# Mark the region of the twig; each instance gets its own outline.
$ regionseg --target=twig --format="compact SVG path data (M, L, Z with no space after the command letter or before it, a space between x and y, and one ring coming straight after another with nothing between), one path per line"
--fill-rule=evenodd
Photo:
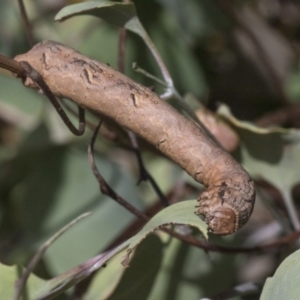
M185 236L181 234L174 232L170 232L166 229L162 230L177 238L191 245L195 246L204 250L208 252L218 252L226 254L241 253L260 253L265 252L272 249L277 249L281 247L291 243L297 240L300 236L300 231L294 232L281 238L274 242L263 245L260 245L252 247L230 247L215 245L200 241L191 236Z
M27 15L26 10L24 5L23 0L18 0L18 2L20 10L22 20L25 30L27 38L30 48L33 47L34 43L32 32L32 29Z
M22 78L26 77L26 73L24 69L20 63L10 58L4 56L0 54L0 67L12 72L13 73L17 74L18 77L22 77Z
M160 84L164 87L167 87L166 83L157 77L151 74L145 70L138 66L139 65L135 62L133 63L132 64L132 68L135 72L139 73L152 80L155 81ZM163 98L162 96L159 97Z
M169 204L165 196L152 176L147 170L145 167L141 154L136 136L133 132L129 131L128 130L128 135L132 146L137 158L140 172L140 177L138 181L138 185L141 181L145 180L149 180L149 181L160 200L163 206L168 206Z
M101 175L98 170L94 160L94 145L98 132L103 121L101 119L95 130L92 136L91 141L88 148L88 157L90 164L92 170L98 182L101 192L115 200L115 201L128 210L136 216L142 219L146 220L150 219L147 216L137 209L124 199L121 197L112 189Z
M282 190L281 192L287 211L289 218L290 219L294 229L299 232L300 228L300 222L297 210L292 197L290 191Z
M50 101L60 116L63 121L69 129L74 135L79 136L83 134L85 130L85 111L83 107L78 106L79 121L79 128L77 129L72 123L61 106L52 92L46 83L43 79L43 78L29 63L25 61L21 61L20 63L21 65L25 71L25 76L28 77L37 84L38 87L40 88Z

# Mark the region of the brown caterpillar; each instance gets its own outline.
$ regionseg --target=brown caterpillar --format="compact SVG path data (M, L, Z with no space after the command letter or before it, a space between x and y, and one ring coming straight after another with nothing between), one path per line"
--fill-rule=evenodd
M196 180L208 188L200 194L196 214L204 215L210 232L221 235L233 233L247 222L252 212L255 199L254 183L242 166L235 161L231 156L213 143L199 127L185 117L147 88L137 83L106 65L86 57L75 50L53 41L45 41L33 47L28 53L19 55L14 60L19 61L26 61L40 73L54 94L58 96L70 99L79 105L111 119L130 130L154 145L162 152L178 164ZM35 84L28 78L23 82L26 86L36 88Z

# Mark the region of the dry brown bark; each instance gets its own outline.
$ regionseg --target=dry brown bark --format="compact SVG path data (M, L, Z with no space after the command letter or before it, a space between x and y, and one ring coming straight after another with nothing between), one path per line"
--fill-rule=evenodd
M178 164L197 181L203 184L208 188L200 194L196 213L204 216L211 233L223 235L233 233L247 222L252 212L255 199L255 191L253 181L241 165L236 162L231 156L213 143L197 125L185 117L147 88L137 83L106 65L86 57L75 50L53 41L45 41L36 45L27 53L19 55L14 59L19 62L25 61L38 71L55 95L70 99L79 105L114 121L137 134L155 146L163 153ZM27 78L24 83L28 87L38 88L31 79Z

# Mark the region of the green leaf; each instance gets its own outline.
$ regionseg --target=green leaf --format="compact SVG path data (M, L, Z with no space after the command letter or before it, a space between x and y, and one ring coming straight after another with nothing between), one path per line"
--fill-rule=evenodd
M0 263L0 290L1 300L9 300L13 299L13 298L15 283L18 278L18 267L16 266L7 266ZM39 278L33 274L31 274L27 283L26 290L30 299L34 299L34 297L37 291L44 286L46 281L43 280Z
M126 249L112 257L109 261L106 266L103 270L99 270L95 275L85 295L85 300L107 299L109 295L111 295L119 283L126 269L121 264L122 259L126 253Z
M42 114L43 104L43 97L34 91L29 89L24 88L21 81L15 78L6 76L0 73L0 100L1 118L6 119L9 123L14 125L23 130L30 130L36 123L40 118Z
M120 262L125 253L124 251L118 254L111 259L105 268L96 275L85 297L85 300L115 299L146 299L151 289L160 267L164 246L163 244L157 236L153 235L148 237L137 249L131 261L130 268L123 268Z
M111 300L134 299L144 300L142 299L147 299L152 287L158 272L160 268L164 246L163 244L157 236L151 236L144 241L143 241L136 251L133 258L130 263L130 268L127 268L121 280L113 294L107 299ZM98 298L99 300L102 298Z
M51 286L64 285L74 285L80 279L81 280L89 275L92 269L94 271L100 267L105 262L121 250L128 246L127 253L124 261L128 266L129 256L132 252L141 242L148 235L156 229L164 225L173 224L183 224L192 226L198 228L207 239L207 225L199 217L194 214L194 209L197 203L196 199L187 201L183 201L168 207L157 214L151 219L139 233L116 248L113 253L104 254L104 257L100 257L98 263L94 258L92 263L88 262L84 263L79 270L76 268L60 276L53 280ZM145 274L147 276L142 280L147 286L151 283L157 271L159 259L155 259L156 263L152 262L156 267L152 269L149 274ZM142 249L143 259L146 257L156 256L152 253L154 252L158 255L161 251L161 245L158 247L152 245L151 247L146 247L151 253L144 253L145 249ZM125 275L127 280L133 280L133 274L138 274L139 272L130 271L129 275ZM121 280L121 287L118 287L114 295L117 297L123 290L123 284ZM94 288L90 291L90 295L94 293ZM148 267L145 267L145 273L147 273ZM97 267L91 267L94 263ZM144 292L145 293L147 289L145 287ZM127 292L133 292L132 290ZM99 263L101 259L101 264ZM148 290L149 292L149 285Z
M155 230L164 225L175 224L188 225L196 228L201 231L205 238L208 238L207 231L207 227L206 223L202 220L194 213L195 207L197 204L197 200L187 200L175 204L168 207L164 209L154 216L143 228L140 232L131 238L129 247L128 248L128 252L123 262L124 266L128 264L128 260L131 253L143 239Z
M88 2L76 4L69 6L64 7L56 16L55 19L57 21L62 21L74 16L83 15L90 15L98 17L104 20L108 23L119 27L123 27L135 33L141 37L144 41L156 59L159 64L160 59L156 49L154 45L140 21L138 19L134 3L122 3L108 2L88 1Z
M124 228L133 220L134 216L108 197L101 194L98 184L89 166L86 152L79 149L75 146L55 146L42 143L39 148L30 150L30 147L26 147L26 153L22 150L13 162L9 173L2 174L0 188L0 193L5 193L9 183L9 189L14 191L11 196L12 206L9 211L2 211L7 216L14 215L18 216L17 224L11 230L22 230L22 244L20 244L9 253L9 257L18 257L18 263L22 264L27 254L32 255L32 251L67 223L83 212L92 211L93 215L84 222L77 225L73 230L68 232L49 249L45 255L45 261L48 267L49 273L55 276L90 258L103 249L117 237ZM96 161L100 171L111 186L134 206L140 209L144 207L138 191L135 187L136 181L131 175L104 156L97 156ZM70 256L70 245L74 249L74 253ZM36 138L41 135L37 131ZM17 254L22 252L21 257Z
M265 284L261 295L260 300L270 300L295 299L299 299L299 295L300 269L300 249L286 258L281 264L276 271L273 277L267 279Z
M60 294L76 284L86 278L99 269L109 260L117 254L125 249L128 245L130 241L125 241L125 242L113 249L102 254L98 255L62 274L52 279L47 281L43 288L39 290L37 300L51 299L55 296Z
M55 17L55 21L63 21L74 16L83 15L90 15L98 17L115 26L124 27L128 21L132 19L136 14L134 4L119 3L103 1L89 1L85 2L66 6L59 11Z
M63 21L74 16L85 15L90 15L98 17L102 19L108 23L119 27L123 27L135 33L141 37L147 45L152 52L154 47L152 42L144 28L138 18L137 15L134 3L125 3L107 2L89 1L82 3L76 4L64 7L55 17L55 21Z
M46 258L54 273L58 274L91 257L100 250L106 248L135 217L121 206L108 197L101 194L98 184L93 175L87 160L87 156L85 151L79 151L75 149L69 149L63 165L63 182L60 187L55 196L53 206L48 216L43 225L43 229L51 231L64 220L68 220L82 212L88 211L92 211L93 215L77 226L71 231L66 233L63 238L56 242L46 253ZM113 163L106 157L99 156L95 158L98 168L108 182L115 190L132 204L139 209L143 209L143 205L137 189L135 187L135 179L130 176L130 174ZM71 244L76 250L73 255L69 256L69 247Z

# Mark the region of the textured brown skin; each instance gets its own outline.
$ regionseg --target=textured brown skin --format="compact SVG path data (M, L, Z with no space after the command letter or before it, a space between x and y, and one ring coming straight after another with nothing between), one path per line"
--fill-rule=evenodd
M111 119L140 136L157 147L162 152L178 164L196 180L208 187L199 197L199 203L196 213L204 216L210 232L219 235L231 234L244 225L251 215L255 199L254 183L245 170L227 153L214 144L199 127L185 117L147 88L137 83L106 65L88 58L74 50L56 42L46 41L38 44L25 54L19 55L14 59L18 61L26 61L40 73L54 94L58 96L70 99L79 105ZM35 84L28 78L23 82L26 86L36 88Z

